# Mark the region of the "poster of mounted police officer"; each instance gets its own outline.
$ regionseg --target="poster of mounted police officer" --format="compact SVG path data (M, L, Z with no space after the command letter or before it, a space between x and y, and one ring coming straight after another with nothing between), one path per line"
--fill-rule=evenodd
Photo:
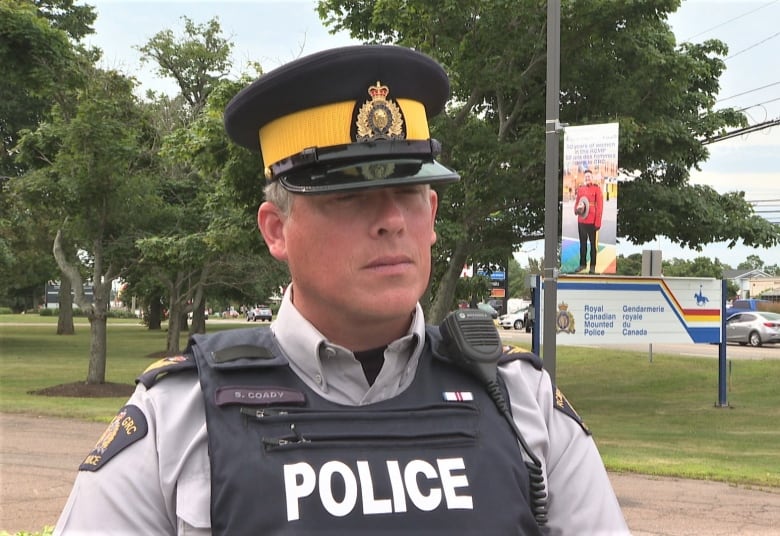
M561 273L612 274L616 273L616 244L618 149L618 123L566 127L564 136L562 210Z

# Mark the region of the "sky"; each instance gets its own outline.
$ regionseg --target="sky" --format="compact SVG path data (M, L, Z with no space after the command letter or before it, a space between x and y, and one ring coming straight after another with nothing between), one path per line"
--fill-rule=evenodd
M233 56L237 77L249 62L257 61L266 72L297 57L325 49L355 43L345 34L331 35L316 15L316 0L246 0L227 2L210 2L198 0L143 1L137 0L89 0L85 2L97 7L96 33L86 39L87 43L100 47L104 52L102 67L117 69L138 79L143 90L175 92L173 81L160 79L149 64L141 64L137 49L159 31L170 29L180 36L183 28L181 17L185 15L199 25L218 16L224 35L234 43ZM668 19L678 41L701 42L707 39L718 39L726 43L729 49L717 107L743 108L751 125L780 118L780 17L780 0L683 0L682 7ZM722 193L741 189L760 215L780 223L780 125L709 145L710 159L701 165L701 171L692 170L691 183L708 185ZM752 248L739 244L731 250L724 244L706 245L701 252L681 248L664 237L650 243L633 245L624 241L618 242L617 253L626 256L647 249L661 250L663 259L692 259L702 255L735 267L750 255L757 255L768 265L780 265L780 248ZM529 258L543 258L544 242L527 242L515 256L524 267Z

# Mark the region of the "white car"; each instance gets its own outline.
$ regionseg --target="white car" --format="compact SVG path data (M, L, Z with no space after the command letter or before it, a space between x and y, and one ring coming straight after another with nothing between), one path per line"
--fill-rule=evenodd
M500 316L498 320L501 327L505 329L513 328L517 330L523 329L525 322L525 318L528 307Z
M272 321L272 311L267 305L261 305L248 310L246 314L246 320L247 322L251 321L255 322L259 320L262 321Z

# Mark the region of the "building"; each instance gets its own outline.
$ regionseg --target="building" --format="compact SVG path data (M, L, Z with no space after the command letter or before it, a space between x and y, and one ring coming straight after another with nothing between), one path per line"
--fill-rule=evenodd
M778 278L774 278L769 274L759 269L752 269L732 270L723 270L723 278L728 281L734 282L738 286L737 299L753 298L757 297L760 292L756 293L756 289L761 288L764 290L767 288L773 288L771 282L768 287L762 287L761 282L766 280L773 281L778 281Z

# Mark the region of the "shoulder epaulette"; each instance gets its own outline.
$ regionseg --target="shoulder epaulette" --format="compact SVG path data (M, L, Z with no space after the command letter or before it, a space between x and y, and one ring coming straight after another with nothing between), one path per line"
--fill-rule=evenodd
M504 352L499 359L499 365L507 363L518 359L529 362L538 370L543 370L543 362L540 357L519 346L504 346ZM553 407L557 410L563 413L575 421L583 430L586 434L591 435L591 432L585 423L566 398L560 389L553 384Z
M148 366L136 379L136 383L141 383L148 389L154 385L164 376L171 373L186 370L196 370L196 364L194 358L189 354L175 356L162 358Z
M553 407L574 420L583 430L587 435L591 435L591 432L583 420L575 410L558 387L553 384L554 390L553 399Z
M507 345L503 349L503 353L498 362L500 365L519 359L530 363L538 370L542 370L543 366L543 363L540 357L519 346Z

